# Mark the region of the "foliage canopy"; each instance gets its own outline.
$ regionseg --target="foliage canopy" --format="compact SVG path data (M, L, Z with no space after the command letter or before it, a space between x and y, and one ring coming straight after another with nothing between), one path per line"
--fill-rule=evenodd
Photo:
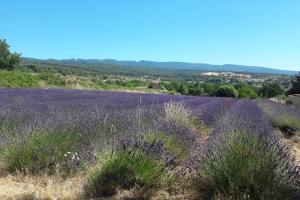
M10 47L7 43L5 39L0 39L0 69L13 70L20 62L21 61L20 54L16 53L11 53L9 49Z

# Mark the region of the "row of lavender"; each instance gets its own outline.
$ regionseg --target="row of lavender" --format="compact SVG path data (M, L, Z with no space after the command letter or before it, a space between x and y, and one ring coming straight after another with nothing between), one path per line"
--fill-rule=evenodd
M203 97L194 97L167 95L141 94L116 92L102 91L59 90L53 89L49 90L31 89L0 89L0 146L4 146L12 143L24 143L33 133L71 133L84 135L87 141L84 143L83 152L88 151L91 155L94 147L100 148L105 146L109 143L115 143L125 138L139 138L147 132L165 130L167 126L162 119L164 114L163 111L164 103L170 101L183 101L190 109L194 111L194 115L200 117L209 124L213 124L226 108L236 100L219 99ZM173 128L169 128L171 133ZM181 129L180 133L184 135ZM84 156L89 158L92 156Z
M36 131L44 131L59 130L61 131L74 130L88 134L98 134L99 130L99 126L106 126L107 128L121 130L125 132L133 127L133 117L136 113L137 106L142 106L143 112L160 114L164 103L171 100L180 101L184 101L195 114L202 118L206 122L212 124L221 114L234 100L218 99L202 97L190 97L166 95L138 94L101 91L55 90L38 90L8 89L2 89L0 92L0 121L2 129L2 135L7 132L17 132L23 135L30 134Z

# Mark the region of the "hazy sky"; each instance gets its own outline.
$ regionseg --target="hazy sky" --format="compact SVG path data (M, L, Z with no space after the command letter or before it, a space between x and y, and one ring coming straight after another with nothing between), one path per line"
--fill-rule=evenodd
M13 51L21 52L25 57L46 58L111 58L125 60L181 61L220 64L226 63L275 67L285 69L300 70L300 0L208 0L204 1L198 0L47 0L0 0L0 38L6 38L11 45Z

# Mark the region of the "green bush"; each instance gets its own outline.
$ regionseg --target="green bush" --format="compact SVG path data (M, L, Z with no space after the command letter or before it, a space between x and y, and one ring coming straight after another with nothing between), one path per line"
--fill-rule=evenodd
M12 173L17 171L25 173L34 173L44 172L53 173L56 171L60 164L64 164L69 154L76 151L77 142L79 141L79 135L75 134L68 133L35 133L28 138L25 142L21 142L14 144L9 145L0 151L0 156L1 166L4 170ZM67 170L66 168L63 170Z
M233 87L235 86L229 85L223 85L225 86L220 86L216 92L216 96L221 97L230 97L237 98L238 96L238 91Z
M164 162L148 154L138 150L124 150L120 151L107 153L100 158L98 165L88 174L89 180L88 188L95 197L104 196L108 196L112 195L116 193L118 188L123 189L130 189L134 187L138 187L142 191L144 191L146 195L160 188L168 185L172 177L166 167Z
M6 71L0 70L0 87L10 87L8 88L17 87L22 87L20 88L27 87L38 87L38 78L35 76L29 73L18 71Z

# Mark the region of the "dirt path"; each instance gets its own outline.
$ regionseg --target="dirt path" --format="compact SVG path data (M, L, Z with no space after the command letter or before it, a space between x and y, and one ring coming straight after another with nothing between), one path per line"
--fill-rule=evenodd
M293 147L294 147L294 151L296 159L298 166L300 166L300 133L296 134L292 139Z
M291 147L291 148L293 152L291 152L295 155L296 163L299 167L300 165L300 132L297 132L295 135L289 138L287 138L283 137L283 135L281 132L281 137L282 137L284 142Z

